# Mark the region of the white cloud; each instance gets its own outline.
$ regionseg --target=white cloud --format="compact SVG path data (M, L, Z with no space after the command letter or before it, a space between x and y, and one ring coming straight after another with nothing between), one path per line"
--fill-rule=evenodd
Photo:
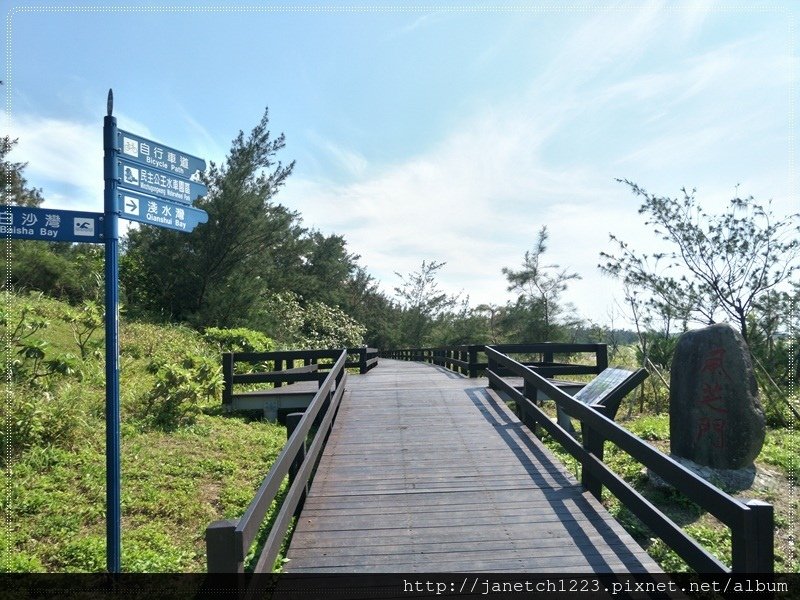
M771 104L760 108L719 105L720 90L733 97L750 98L764 88L788 91L789 58L780 57L759 33L724 44L682 62L642 60L643 54L674 39L674 25L686 39L699 33L711 11L705 3L693 4L689 13L668 10L665 3L648 3L644 8L600 11L567 35L555 56L531 75L529 90L468 118L428 150L391 165L379 165L356 149L309 132L312 159L335 165L350 184L292 177L276 199L300 211L307 225L346 235L349 246L389 292L399 282L394 274L416 270L423 259L446 261L440 282L450 292L466 291L474 305L483 302L503 303L507 296L502 266L517 268L544 223L551 233L547 260L580 273L584 279L572 283L566 299L574 302L585 315L604 321L618 284L597 274L600 250L609 250L608 233L612 231L635 247L647 248L653 241L636 212L640 201L612 178L646 171L664 173L654 181L638 181L658 194L676 195L679 185L699 185L701 197L728 198L736 179L726 180L724 190L702 188L703 181L673 181L695 164L717 169L708 156L734 142L743 146L781 118ZM97 211L102 205L102 139L100 126L14 115L11 135L21 138L15 159L30 162L26 174L60 207ZM621 129L618 140L587 134L588 158L572 159L567 145L566 158L555 158L547 152L552 142L569 142L571 133L605 125L614 113L625 112L625 128L657 127L654 135ZM221 152L205 128L184 111L184 118L209 156ZM787 186L768 187L776 172L743 175L757 197ZM121 127L149 136L145 127L119 117ZM422 30L433 20L426 15L410 25L408 31ZM609 142L619 142L615 155L606 150ZM68 186L51 195L47 186Z
M650 4L624 19L615 11L601 12L567 37L558 54L532 82L527 93L466 120L431 150L376 172L374 168L356 183L343 185L301 180L291 180L279 199L298 208L315 226L345 234L351 247L390 292L398 280L393 272L407 273L418 268L421 261L432 259L448 262L439 279L450 292L467 291L473 303L503 302L507 295L502 266L517 267L544 223L551 233L547 260L580 273L584 279L571 284L566 299L573 301L586 316L605 321L619 284L598 274L599 251L610 251L609 231L643 250L657 244L636 211L641 201L612 179L647 169L682 177L696 164L714 165L714 155L734 143L745 145L775 123L767 110L747 108L746 114L734 120L717 105L720 87L746 97L768 85L781 91L787 83L785 60L774 57L774 47L760 50L764 38L756 35L719 46L686 62L642 66L636 62L644 52L671 36L664 23L672 15L659 4ZM634 111L645 102L652 111L630 119L635 124L661 113L666 122L659 135L637 142L634 132L619 133L628 143L619 155L603 155L604 139L594 138L596 161L574 167L570 160L554 161L544 154L548 143L566 137L566 129L588 113L600 120L607 117L606 109ZM677 20L687 36L694 35L708 17L706 8L700 4L691 16ZM701 189L709 198L728 197L736 181L726 181L724 190ZM685 180L672 189L652 189L659 194L675 195ZM659 178L652 186L676 184L668 178Z
M500 271L503 266L516 266L525 251L531 247L540 225L550 222L552 231L568 232L570 227L561 225L560 216L583 215L609 185L609 180L601 182L590 171L549 169L542 167L538 149L549 134L549 126L526 113L480 116L441 142L435 149L352 185L335 185L292 179L278 199L300 209L306 220L329 231L345 232L350 246L389 291L397 281L394 271L405 273L415 270L422 260L434 259L448 262L441 274L442 285L454 294L464 288L474 303L503 301L506 286ZM577 257L594 269L596 258L587 247L576 253L573 243L552 243L554 261L575 265Z
M323 152L327 157L329 162L333 162L335 168L352 177L362 176L365 172L368 166L368 162L362 154L356 151L349 149L326 138L310 130L306 136L312 144Z
M403 36L431 26L440 22L451 14L449 12L441 11L435 11L419 16L408 24L390 33L389 37L392 38Z
M10 121L10 136L19 140L11 155L11 159L29 163L24 172L31 185L43 188L46 206L78 210L101 210L103 205L103 143L101 126L55 119L42 119L27 115L13 115Z
M626 4L597 9L598 13L584 22L566 37L559 52L539 79L539 85L545 93L558 92L575 89L601 76L611 67L616 68L636 61L649 47L663 25L665 1L647 3L644 7L637 9Z
M203 124L191 115L187 109L180 103L176 103L178 110L184 121L188 126L189 131L193 132L193 138L187 147L198 148L189 153L202 157L214 157L209 159L219 164L223 162L226 155L227 151ZM141 130L136 129L137 132Z

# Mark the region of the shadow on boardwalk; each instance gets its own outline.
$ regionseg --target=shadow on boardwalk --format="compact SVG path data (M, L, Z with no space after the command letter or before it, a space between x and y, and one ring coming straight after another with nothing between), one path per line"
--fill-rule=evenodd
M469 379L431 365L383 360L379 367L362 376L351 377L333 429L288 550L286 572L432 572L436 571L555 572L654 572L660 569L594 498L584 493L580 485L496 396Z

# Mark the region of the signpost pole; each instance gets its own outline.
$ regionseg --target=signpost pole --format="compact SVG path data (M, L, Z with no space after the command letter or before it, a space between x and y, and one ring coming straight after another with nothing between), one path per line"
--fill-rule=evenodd
M105 343L106 369L106 430L107 550L107 570L111 573L119 573L121 569L121 492L119 370L118 366L119 350L118 336L119 332L118 295L118 230L119 208L116 201L117 173L115 150L117 131L116 119L112 116L113 106L113 95L110 89L103 132L104 146L104 177L105 181L104 198L105 254Z
M206 195L206 187L195 179L207 166L203 159L118 129L113 113L113 92L109 90L106 115L103 128L104 158L104 213L0 205L0 233L11 238L60 242L105 243L105 347L106 369L106 497L107 571L114 574L121 573L121 438L120 434L118 277L119 273L119 217L188 233L200 224L208 222L208 213L191 205L199 196Z

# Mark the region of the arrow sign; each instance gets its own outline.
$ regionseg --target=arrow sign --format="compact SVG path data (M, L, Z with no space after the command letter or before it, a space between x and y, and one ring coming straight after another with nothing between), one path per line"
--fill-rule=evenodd
M205 185L178 176L166 174L162 171L120 159L118 160L119 186L137 192L161 197L169 201L191 204L199 197L203 196L208 192Z
M188 179L198 179L200 173L206 170L206 162L201 158L196 157L184 152L122 130L117 129L117 147L121 157L145 166Z
M184 232L192 232L198 224L207 222L208 216L205 211L186 205L166 201L151 196L143 195L120 189L117 194L120 217L131 220Z
M104 242L103 231L103 213L64 210L19 206L0 205L0 235L5 235L17 239L42 240L56 242L73 242L100 243Z

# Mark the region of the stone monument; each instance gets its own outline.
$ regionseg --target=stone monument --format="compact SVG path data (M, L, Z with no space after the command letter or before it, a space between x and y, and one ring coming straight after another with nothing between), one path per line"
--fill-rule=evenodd
M727 324L718 324L683 334L677 344L671 368L670 395L670 448L673 455L716 470L734 470L751 468L762 447L766 433L764 413L758 399L758 389L747 345L740 333Z

